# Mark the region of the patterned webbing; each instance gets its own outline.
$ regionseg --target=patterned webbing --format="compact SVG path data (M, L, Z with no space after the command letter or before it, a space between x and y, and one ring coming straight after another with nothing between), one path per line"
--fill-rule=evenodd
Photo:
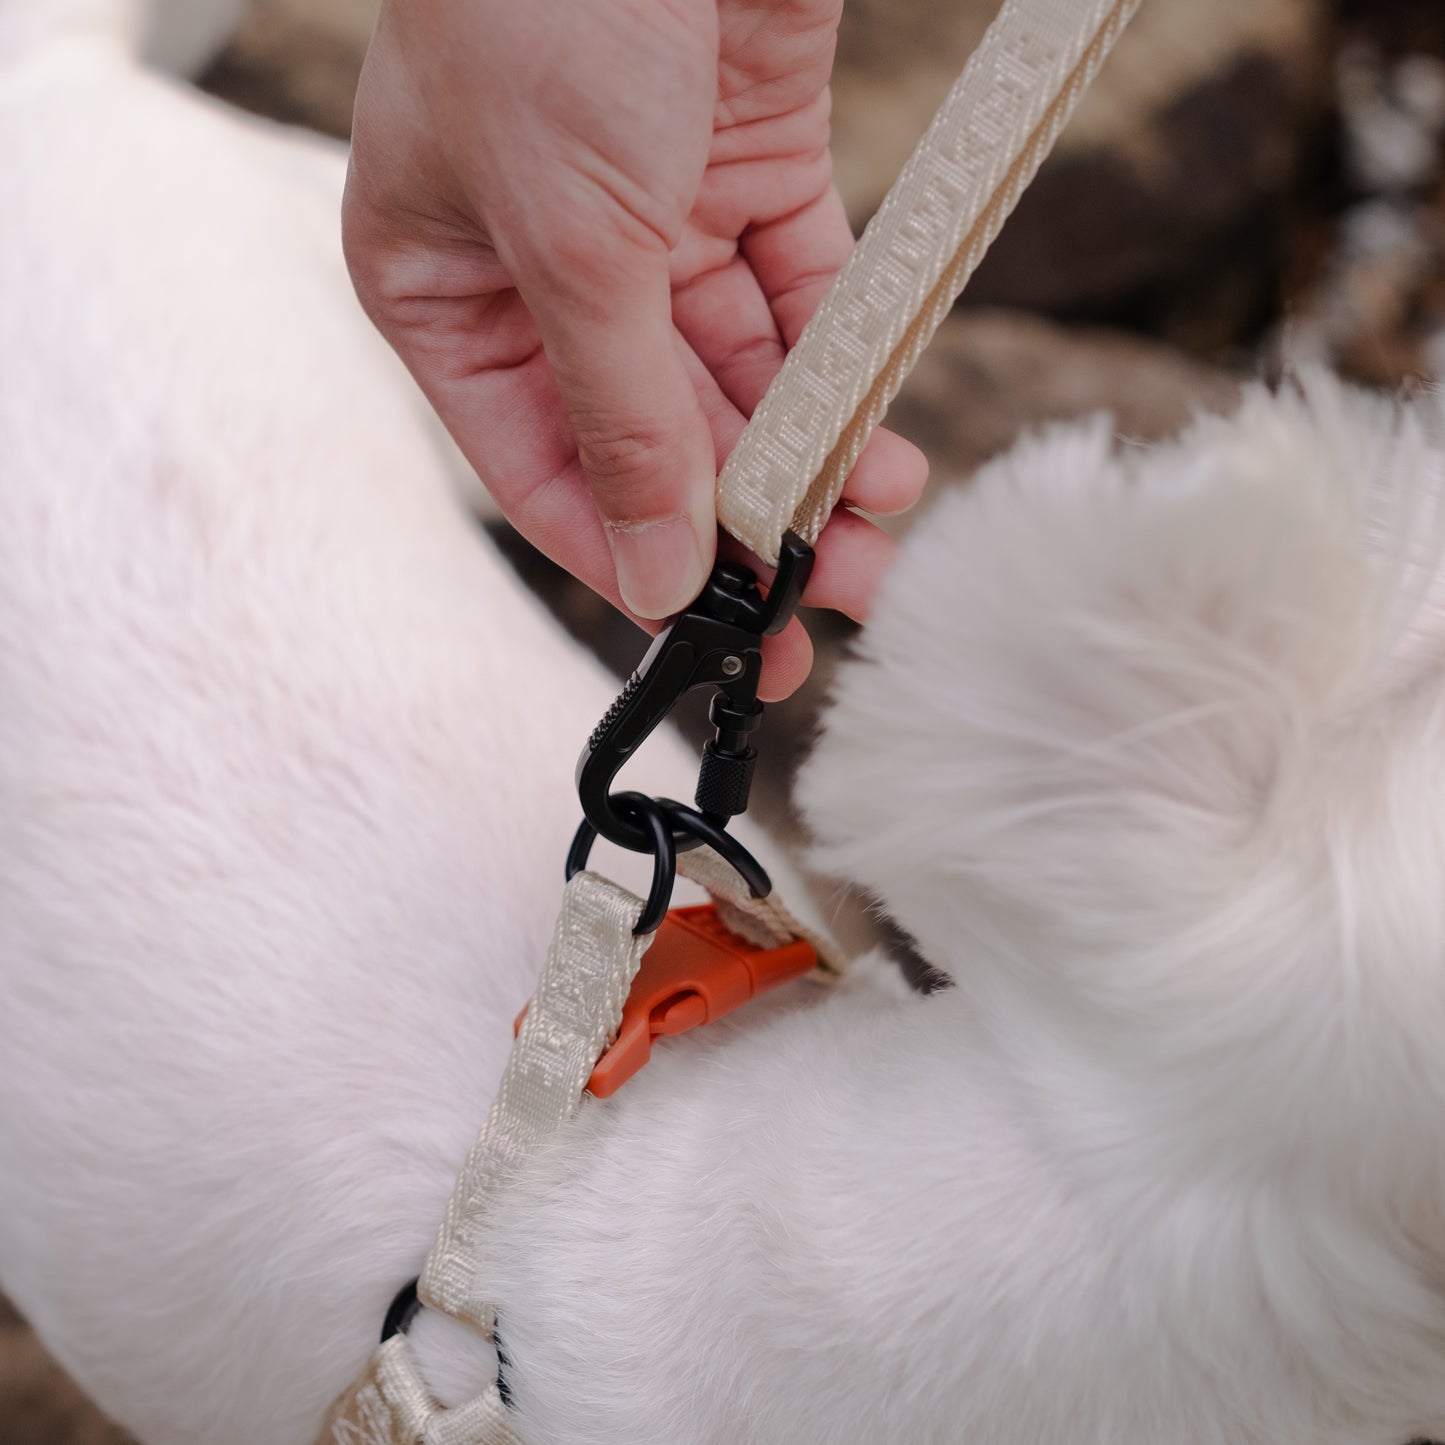
M581 872L569 884L536 992L514 1044L489 1116L462 1170L420 1284L422 1301L472 1325L487 1341L493 1338L494 1311L478 1289L481 1266L478 1243L490 1205L545 1138L575 1114L594 1064L616 1034L626 996L650 937L635 938L631 931L643 907L640 899L595 874ZM446 1411L432 1398L419 1373L407 1337L398 1334L374 1351L365 1372L333 1407L321 1439L329 1445L519 1445L496 1381L464 1407ZM802 936L818 949L820 979L838 978L847 964L825 940L808 930L775 898L753 899L733 869L708 848L680 854L679 869L710 892L726 925L759 946L774 947Z
M841 494L845 480L894 396L1032 178L1140 0L1007 0L743 432L718 480L718 515L724 527L766 562L776 564L782 535L790 528L810 544L816 539Z

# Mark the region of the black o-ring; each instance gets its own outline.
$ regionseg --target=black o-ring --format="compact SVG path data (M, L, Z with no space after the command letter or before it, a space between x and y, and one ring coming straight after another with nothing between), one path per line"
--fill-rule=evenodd
M655 800L667 816L675 831L682 830L696 843L709 845L743 878L754 898L764 898L770 895L772 888L771 879L761 864L744 846L721 825L696 809L671 799L660 798Z
M575 833L567 855L565 867L565 878L569 883L575 875L586 867L592 845L598 835L595 826L584 818Z
M613 801L632 810L649 833L654 861L653 879L645 905L633 930L634 937L656 932L668 910L676 876L676 843L666 810L658 801L636 792L613 794ZM596 827L584 819L573 839L566 862L566 877L569 882L585 866L597 834Z
M770 877L755 857L718 822L695 809L672 799L653 799L636 791L612 795L612 801L639 821L650 836L654 861L653 879L647 900L634 931L635 937L654 932L667 912L676 879L676 853L704 844L714 849L742 878L755 898L768 897L773 889ZM598 834L596 827L585 818L575 833L567 856L565 873L568 882L585 867Z
M396 1335L407 1333L421 1307L418 1295L419 1278L414 1278L399 1291L389 1307L385 1316L380 1340L383 1344Z

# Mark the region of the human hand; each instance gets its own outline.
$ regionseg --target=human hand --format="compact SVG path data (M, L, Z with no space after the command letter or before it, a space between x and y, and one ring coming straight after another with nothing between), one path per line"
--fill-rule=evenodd
M839 0L386 0L358 92L344 225L348 262L363 306L402 357L509 519L541 549L639 620L661 618L689 603L704 583L715 549L714 484L721 462L853 244L827 155L830 74ZM808 603L864 616L891 550L886 536L843 506L820 536ZM878 433L851 476L843 500L872 513L898 512L917 499L927 472L921 453L895 435ZM812 650L796 622L765 653L764 695L785 696L807 675Z

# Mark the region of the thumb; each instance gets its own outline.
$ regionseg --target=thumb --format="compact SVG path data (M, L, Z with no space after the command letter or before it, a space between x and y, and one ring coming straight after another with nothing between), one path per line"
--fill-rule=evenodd
M659 618L681 610L702 590L716 547L714 447L708 422L684 361L684 345L673 324L666 252L618 247L611 253L594 251L566 277L552 273L529 285L520 267L519 289L538 326L547 359L560 389L613 558L623 603L639 617Z

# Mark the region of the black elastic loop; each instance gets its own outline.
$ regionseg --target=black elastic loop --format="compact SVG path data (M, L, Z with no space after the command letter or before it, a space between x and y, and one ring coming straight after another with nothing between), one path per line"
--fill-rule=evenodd
M380 1340L383 1344L396 1335L406 1333L421 1308L418 1294L419 1278L414 1278L399 1291L389 1307L385 1316Z

